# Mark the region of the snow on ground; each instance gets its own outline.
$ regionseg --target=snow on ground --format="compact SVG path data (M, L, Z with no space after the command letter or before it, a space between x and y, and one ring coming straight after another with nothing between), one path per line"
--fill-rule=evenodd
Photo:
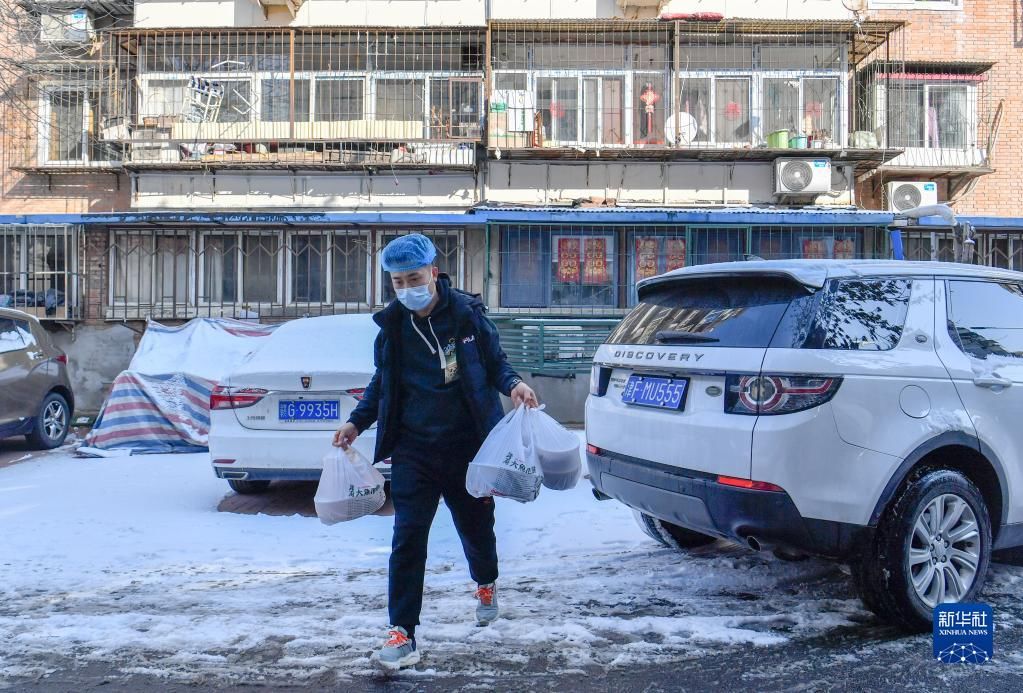
M200 682L211 676L237 680L322 680L322 676L363 677L375 672L368 657L380 643L386 623L386 578L392 518L378 515L326 528L314 518L217 513L216 506L229 489L213 476L207 455L162 455L80 460L63 453L28 461L0 470L0 677L42 674L53 655L119 663L125 670ZM723 542L683 556L655 544L636 527L628 510L614 501L596 502L584 480L573 492L543 491L538 501L527 506L498 500L501 619L487 628L474 628L472 588L450 516L441 506L431 537L423 621L419 634L425 662L415 675L494 674L528 670L563 672L584 667L663 661L733 646L770 647L868 620L839 567L815 560L789 564ZM1008 598L1023 581L1023 569L998 566L994 587Z

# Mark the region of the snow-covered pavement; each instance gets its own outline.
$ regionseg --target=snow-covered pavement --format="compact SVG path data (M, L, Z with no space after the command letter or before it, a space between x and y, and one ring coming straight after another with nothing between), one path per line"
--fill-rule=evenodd
M60 454L34 458L0 470L0 678L41 675L60 657L115 663L125 672L155 674L176 680L297 681L374 675L369 657L386 627L386 574L392 518L378 515L327 528L312 518L237 515L215 512L228 487L212 475L207 455L169 455L83 460ZM538 670L554 673L589 667L664 662L704 650L754 646L768 649L870 621L839 566L812 560L791 564L722 543L683 556L655 544L637 529L628 510L615 502L596 502L585 481L571 492L543 491L538 501L527 506L498 500L501 620L482 630L472 625L472 587L449 514L441 507L431 538L423 622L419 632L425 663L409 676L486 675ZM1019 629L1020 617L1007 610L1023 589L1023 568L995 565L988 591L1002 628ZM930 641L923 635L910 650L927 657Z

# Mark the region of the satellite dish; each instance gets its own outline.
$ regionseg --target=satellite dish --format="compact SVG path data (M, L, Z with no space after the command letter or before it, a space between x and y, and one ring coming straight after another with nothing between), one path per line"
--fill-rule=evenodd
M696 137L698 132L698 126L695 118L687 112L683 111L670 115L667 119L665 127L665 137L667 142L672 145L688 145L692 143Z

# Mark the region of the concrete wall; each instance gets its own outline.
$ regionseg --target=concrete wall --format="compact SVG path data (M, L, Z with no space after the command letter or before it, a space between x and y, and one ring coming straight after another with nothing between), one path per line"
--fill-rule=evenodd
M68 354L68 367L78 412L94 413L99 411L114 379L120 372L127 369L135 350L137 334L123 325L83 324L76 326L72 332L58 329L50 333L57 346Z
M132 207L140 209L285 209L292 211L305 209L372 210L445 210L466 208L480 201L475 176L471 173L393 173L389 172L376 174L295 175L269 173L162 173L140 174L135 178Z
M774 194L774 163L737 164L629 162L608 163L580 162L523 162L489 161L487 166L486 195L487 202L537 205L562 204L578 198L600 197L617 199L619 204L667 205L773 204L779 200ZM836 196L821 195L813 203L824 205L848 205L854 202L849 183L853 180L851 171L836 171L833 180Z

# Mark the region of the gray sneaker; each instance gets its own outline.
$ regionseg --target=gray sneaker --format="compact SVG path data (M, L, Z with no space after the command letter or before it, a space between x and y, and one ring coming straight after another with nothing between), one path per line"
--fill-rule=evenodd
M388 630L388 639L377 653L377 661L382 668L395 671L405 667L412 666L420 661L420 655L414 637L410 638L404 628L395 626Z
M476 609L477 626L486 626L497 618L498 614L498 604L496 590L496 583L478 585L474 595L478 602Z

